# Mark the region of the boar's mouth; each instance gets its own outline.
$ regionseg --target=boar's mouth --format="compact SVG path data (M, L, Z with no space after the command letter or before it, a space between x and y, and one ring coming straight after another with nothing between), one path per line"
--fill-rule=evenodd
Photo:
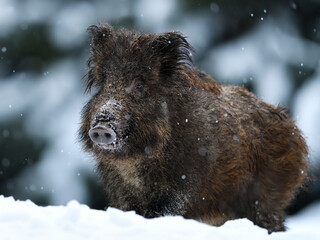
M111 151L115 151L121 149L123 145L125 137L122 136L117 132L115 127L110 124L104 125L99 124L95 126L94 126L89 130L88 134L95 147L96 147L103 150Z

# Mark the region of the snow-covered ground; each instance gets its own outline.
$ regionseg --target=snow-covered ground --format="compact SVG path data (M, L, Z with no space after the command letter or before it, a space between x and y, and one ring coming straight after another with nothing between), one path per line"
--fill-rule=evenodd
M248 240L252 239L256 240L267 239L306 239L311 240L316 239L320 239L320 202L311 206L295 216L287 219L288 230L285 232L275 233L268 235L266 230L253 225L253 223L246 219L242 219L229 221L220 227L215 227L200 223L193 220L186 220L181 217L164 217L153 219L146 219L132 212L125 212L109 207L107 211L92 210L85 205L81 205L75 201L71 201L65 206L56 206L40 207L29 201L15 201L12 197L6 198L0 195L0 240L51 239L71 239L75 240L80 239L118 239L197 239L243 239Z

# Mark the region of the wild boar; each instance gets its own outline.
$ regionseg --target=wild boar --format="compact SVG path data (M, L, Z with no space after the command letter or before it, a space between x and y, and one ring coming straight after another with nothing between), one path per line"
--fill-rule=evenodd
M213 225L220 225L230 219L247 218L257 225L267 229L269 233L276 231L284 231L284 209L290 202L307 177L308 163L307 157L308 149L300 131L282 107L270 105L242 87L220 85L208 75L193 66L191 56L192 48L180 32L169 32L162 34L148 34L122 29L117 29L107 24L88 27L91 38L91 56L88 62L87 92L94 86L96 91L83 110L80 136L86 150L96 158L102 182L111 206L124 210L133 210L147 218L169 215L178 215Z

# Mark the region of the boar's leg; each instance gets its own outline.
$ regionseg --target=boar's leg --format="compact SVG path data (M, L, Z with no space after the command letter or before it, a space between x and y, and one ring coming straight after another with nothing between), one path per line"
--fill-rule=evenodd
M166 215L170 215L172 209L170 209L171 201L172 201L168 195L161 194L154 199L153 199L149 205L145 214L145 217L148 218L152 218Z
M263 205L259 204L258 205L257 202L253 205L255 206L251 216L247 216L254 224L264 228L267 229L269 234L273 232L285 231L284 221L285 219L283 210L273 210L269 208L264 207Z
M172 215L182 215L185 211L184 206L185 206L184 202L179 200L179 198L175 198L172 194L164 193L156 195L156 196L150 203L146 211L145 216L147 218L152 218L161 216Z

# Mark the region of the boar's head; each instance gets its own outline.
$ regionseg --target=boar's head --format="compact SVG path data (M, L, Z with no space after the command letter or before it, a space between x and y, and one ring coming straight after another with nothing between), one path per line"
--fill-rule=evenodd
M191 63L191 47L182 35L176 32L170 32L159 35L155 34L144 34L120 29L116 30L111 26L105 24L97 26L92 26L88 28L91 38L91 56L88 61L87 93L94 87L95 92L84 108L82 114L82 125L80 131L80 135L87 151L97 154L112 154L116 156L143 154L153 154L160 153L167 143L171 136L170 115L175 113L170 113L170 97L176 91L178 85L176 80L182 68Z

